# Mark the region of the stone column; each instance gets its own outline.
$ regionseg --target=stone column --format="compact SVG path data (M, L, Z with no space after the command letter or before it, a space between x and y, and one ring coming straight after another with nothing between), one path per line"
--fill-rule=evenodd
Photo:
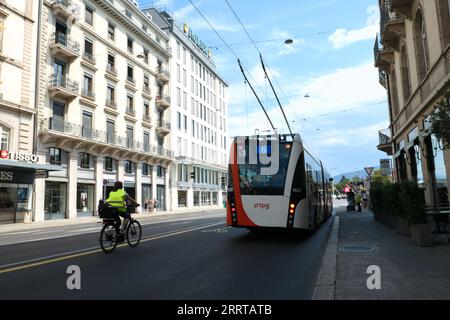
M32 214L33 215L32 220L36 222L45 220L45 181L47 180L43 179L35 179L34 187L33 192L34 198L32 199L33 203ZM47 163L47 152L45 151L38 152L39 159L39 163L43 164Z
M77 218L77 210L76 206L77 202L77 182L78 160L78 155L76 152L72 152L69 157L68 170L68 174L67 197L67 207L66 218L73 219Z
M96 161L95 168L95 176L96 180L95 193L95 197L94 210L96 213L97 206L99 201L103 199L104 195L103 194L103 172L104 158L100 156L98 156Z
M144 204L142 200L142 163L137 163L136 166L135 180L136 196L135 200L140 204L140 207L136 208L136 213L140 213L144 210L142 208Z

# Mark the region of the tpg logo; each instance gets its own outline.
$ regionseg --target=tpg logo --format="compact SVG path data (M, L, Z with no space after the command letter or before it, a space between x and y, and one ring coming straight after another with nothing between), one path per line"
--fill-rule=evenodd
M270 208L270 204L259 203L255 203L254 206L255 209L257 209L257 208L269 210Z

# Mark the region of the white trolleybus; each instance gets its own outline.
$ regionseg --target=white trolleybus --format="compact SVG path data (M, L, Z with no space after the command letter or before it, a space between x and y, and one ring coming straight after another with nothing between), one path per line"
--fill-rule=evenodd
M251 229L268 228L279 228L303 230L315 230L332 215L332 180L324 168L321 161L314 158L304 147L299 134L291 135L237 137L233 139L229 168L227 211L227 225ZM266 160L270 158L270 165Z

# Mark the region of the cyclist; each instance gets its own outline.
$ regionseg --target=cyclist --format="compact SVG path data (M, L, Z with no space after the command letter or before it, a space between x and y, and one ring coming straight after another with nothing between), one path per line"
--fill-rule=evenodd
M131 215L130 208L130 204L132 204L136 207L140 205L123 190L123 183L120 181L115 182L113 191L111 191L107 200L105 201L113 207L118 208L116 209L117 215L115 216L116 224L116 232L121 235L121 239L125 238L124 237L124 228L126 224L125 221L131 218L130 213ZM120 217L124 217L124 223L122 224Z

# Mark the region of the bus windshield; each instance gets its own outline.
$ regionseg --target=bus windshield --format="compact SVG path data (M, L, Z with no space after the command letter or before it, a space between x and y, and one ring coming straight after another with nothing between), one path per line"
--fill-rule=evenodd
M245 164L238 164L239 172L241 195L284 195L286 177L292 145L292 142L280 142L279 161L279 166L277 174L273 175L261 175L261 168L270 167L270 165L254 164L249 164L247 160ZM248 144L246 144L246 151L248 151ZM270 153L270 147L268 149ZM258 148L258 154L260 149Z

